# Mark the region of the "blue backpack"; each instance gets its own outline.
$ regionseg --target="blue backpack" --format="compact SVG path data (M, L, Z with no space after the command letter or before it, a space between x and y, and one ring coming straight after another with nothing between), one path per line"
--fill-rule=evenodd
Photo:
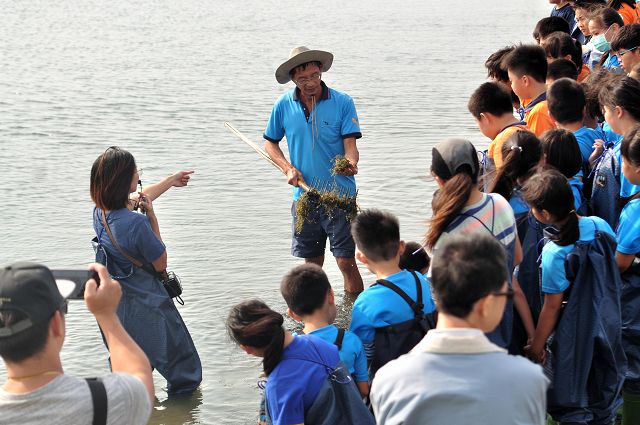
M621 294L621 280L615 259L616 241L607 233L596 230L594 239L590 241L577 241L574 248L565 258L565 273L571 284L565 292L563 308L554 333L550 340L550 350L545 367L551 371L551 383L548 393L548 411L558 422L578 422L611 423L621 403L621 390L626 370L626 358L622 347Z
M620 167L614 149L609 145L598 160L592 172L593 178L589 208L590 213L603 219L614 229L616 229L621 210L618 200L620 192Z

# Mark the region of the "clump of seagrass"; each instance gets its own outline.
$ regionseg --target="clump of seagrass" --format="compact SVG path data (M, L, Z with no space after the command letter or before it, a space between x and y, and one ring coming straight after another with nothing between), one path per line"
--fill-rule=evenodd
M335 190L317 190L313 188L311 190L302 194L298 200L296 206L296 221L295 232L300 233L305 223L309 222L313 222L310 218L313 212L322 209L330 216L338 209L344 212L348 221L351 221L358 214L357 194L350 196Z
M352 164L349 159L342 155L339 155L334 158L333 162L334 164L331 171L332 175L337 175L342 173L352 168Z

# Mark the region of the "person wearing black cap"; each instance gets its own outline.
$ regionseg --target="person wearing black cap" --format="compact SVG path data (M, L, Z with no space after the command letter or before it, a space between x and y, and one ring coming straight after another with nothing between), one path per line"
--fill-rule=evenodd
M146 424L150 415L154 393L150 364L145 354L124 330L116 314L116 310L121 294L119 282L111 280L105 268L98 264L91 264L90 269L98 272L100 285L93 279L87 281L84 294L87 307L97 320L108 344L113 372L102 377L99 383L65 374L61 363L60 354L65 337L65 314L67 310L66 298L74 291L76 285L69 281L55 279L49 269L43 265L21 262L0 269L0 355L5 363L7 380L0 390L1 423L6 424L90 424L101 416L104 424Z
M426 246L434 255L439 247L450 234L464 234L474 231L486 231L495 237L504 247L507 253L507 274L510 287L514 266L520 263L522 255L513 211L508 201L501 195L494 193L483 193L478 188L479 164L477 151L470 141L459 139L447 139L437 144L432 150L432 159L431 172L440 188L433 199L433 214L429 222L429 228L426 235ZM500 326L488 336L492 342L504 348L509 346L511 339L513 314L511 301L509 300ZM528 311L524 295L516 283L513 288L518 302L518 312L522 309Z
M288 183L294 186L292 211L296 211L297 201L304 192L305 179L310 187L321 190L328 189L347 196L356 196L356 184L354 176L358 171L359 152L355 141L362 137L358 118L353 100L349 95L329 87L321 80L322 74L330 69L334 57L330 52L314 50L301 46L291 50L289 58L276 69L275 78L281 85L293 81L296 87L284 93L275 103L264 133L265 149L269 156L286 174ZM312 214L299 231L293 231L291 255L321 266L324 262L326 240L329 239L331 251L343 276L345 291L352 293L363 292L363 282L355 261L355 244L351 236L347 214L339 208L329 211L322 208L313 208ZM341 155L347 159L349 166L332 174L333 166ZM284 156L279 143L286 135L289 159ZM294 213L294 230L296 225Z

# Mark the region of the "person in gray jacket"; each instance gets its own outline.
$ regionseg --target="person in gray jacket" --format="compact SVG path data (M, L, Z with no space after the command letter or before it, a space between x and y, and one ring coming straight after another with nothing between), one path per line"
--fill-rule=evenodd
M546 411L546 391L549 383L541 367L522 357L509 355L505 350L490 342L484 334L493 330L499 324L508 298L514 295L507 283L505 250L493 236L480 232L464 234L451 236L436 253L432 261L432 286L439 311L438 323L411 352L389 363L379 370L372 384L371 399L378 425L446 424L544 424Z

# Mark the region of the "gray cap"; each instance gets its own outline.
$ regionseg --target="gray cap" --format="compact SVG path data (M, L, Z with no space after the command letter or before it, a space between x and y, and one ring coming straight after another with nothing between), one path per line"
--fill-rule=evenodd
M447 180L462 171L460 167L468 166L473 180L476 180L479 172L479 164L477 151L471 142L467 140L452 138L439 142L432 150L432 162L431 171L441 178Z

